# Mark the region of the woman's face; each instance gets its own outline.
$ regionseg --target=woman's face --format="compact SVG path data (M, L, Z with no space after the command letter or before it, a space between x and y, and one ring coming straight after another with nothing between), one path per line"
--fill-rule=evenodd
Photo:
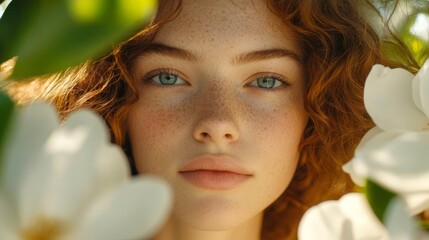
M128 121L130 139L137 170L141 173L151 173L161 176L171 184L175 194L175 203L172 217L200 229L215 230L231 228L260 215L288 186L296 169L298 157L298 148L307 120L303 102L304 76L300 52L284 24L269 11L265 1L242 1L220 0L184 0L180 13L174 20L162 26L153 41L153 45L136 60L135 73L138 81L140 98L132 107Z

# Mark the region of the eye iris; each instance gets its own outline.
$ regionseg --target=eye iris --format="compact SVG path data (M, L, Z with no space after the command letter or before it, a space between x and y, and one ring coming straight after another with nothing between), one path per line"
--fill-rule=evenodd
M275 84L275 81L277 81L273 78L259 78L258 77L257 82L258 87L265 88L273 88Z
M159 75L159 79L161 83L161 84L168 85L172 85L176 83L177 81L177 76L176 76L172 74L164 73L163 73Z

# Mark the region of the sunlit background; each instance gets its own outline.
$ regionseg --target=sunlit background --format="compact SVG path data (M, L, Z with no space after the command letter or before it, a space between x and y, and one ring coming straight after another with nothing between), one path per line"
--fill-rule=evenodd
M399 34L400 38L407 44L420 64L423 64L426 58L429 58L429 0L423 1L418 1L400 0L397 12L392 17L392 23L395 29ZM378 7L381 9L387 9L387 15L392 8L393 7L388 5L394 1L384 0L372 0L379 3Z
M423 63L425 59L429 57L429 0L423 1L416 1L400 0L397 13L393 15L392 20L394 27L403 41L409 46L413 53L421 64ZM384 16L388 16L393 8L392 3L395 1L385 0L372 0L378 9L379 8ZM12 0L5 0L0 6L0 17L1 17L6 7Z

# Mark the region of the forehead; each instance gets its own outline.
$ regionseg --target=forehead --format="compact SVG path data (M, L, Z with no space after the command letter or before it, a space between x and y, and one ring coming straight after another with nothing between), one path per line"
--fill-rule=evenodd
M282 48L286 47L293 50L299 51L296 46L291 33L284 23L268 8L268 4L266 0L183 0L178 15L171 21L161 27L155 38L156 42L187 48L191 45L198 48L198 45L210 46L215 48L220 45L232 47L250 45L258 45L260 49L269 48ZM163 5L161 1L160 9L162 10Z

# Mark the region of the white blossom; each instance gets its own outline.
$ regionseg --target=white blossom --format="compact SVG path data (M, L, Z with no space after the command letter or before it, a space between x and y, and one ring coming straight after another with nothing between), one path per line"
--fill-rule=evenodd
M78 111L72 114L64 125L60 125L55 112L52 107L46 104L35 103L17 113L14 122L3 159L0 178L0 239L48 239L115 240L144 238L153 235L165 220L171 206L171 195L169 187L161 180L151 176L130 177L126 157L118 146L110 143L106 126L98 116L87 110Z

